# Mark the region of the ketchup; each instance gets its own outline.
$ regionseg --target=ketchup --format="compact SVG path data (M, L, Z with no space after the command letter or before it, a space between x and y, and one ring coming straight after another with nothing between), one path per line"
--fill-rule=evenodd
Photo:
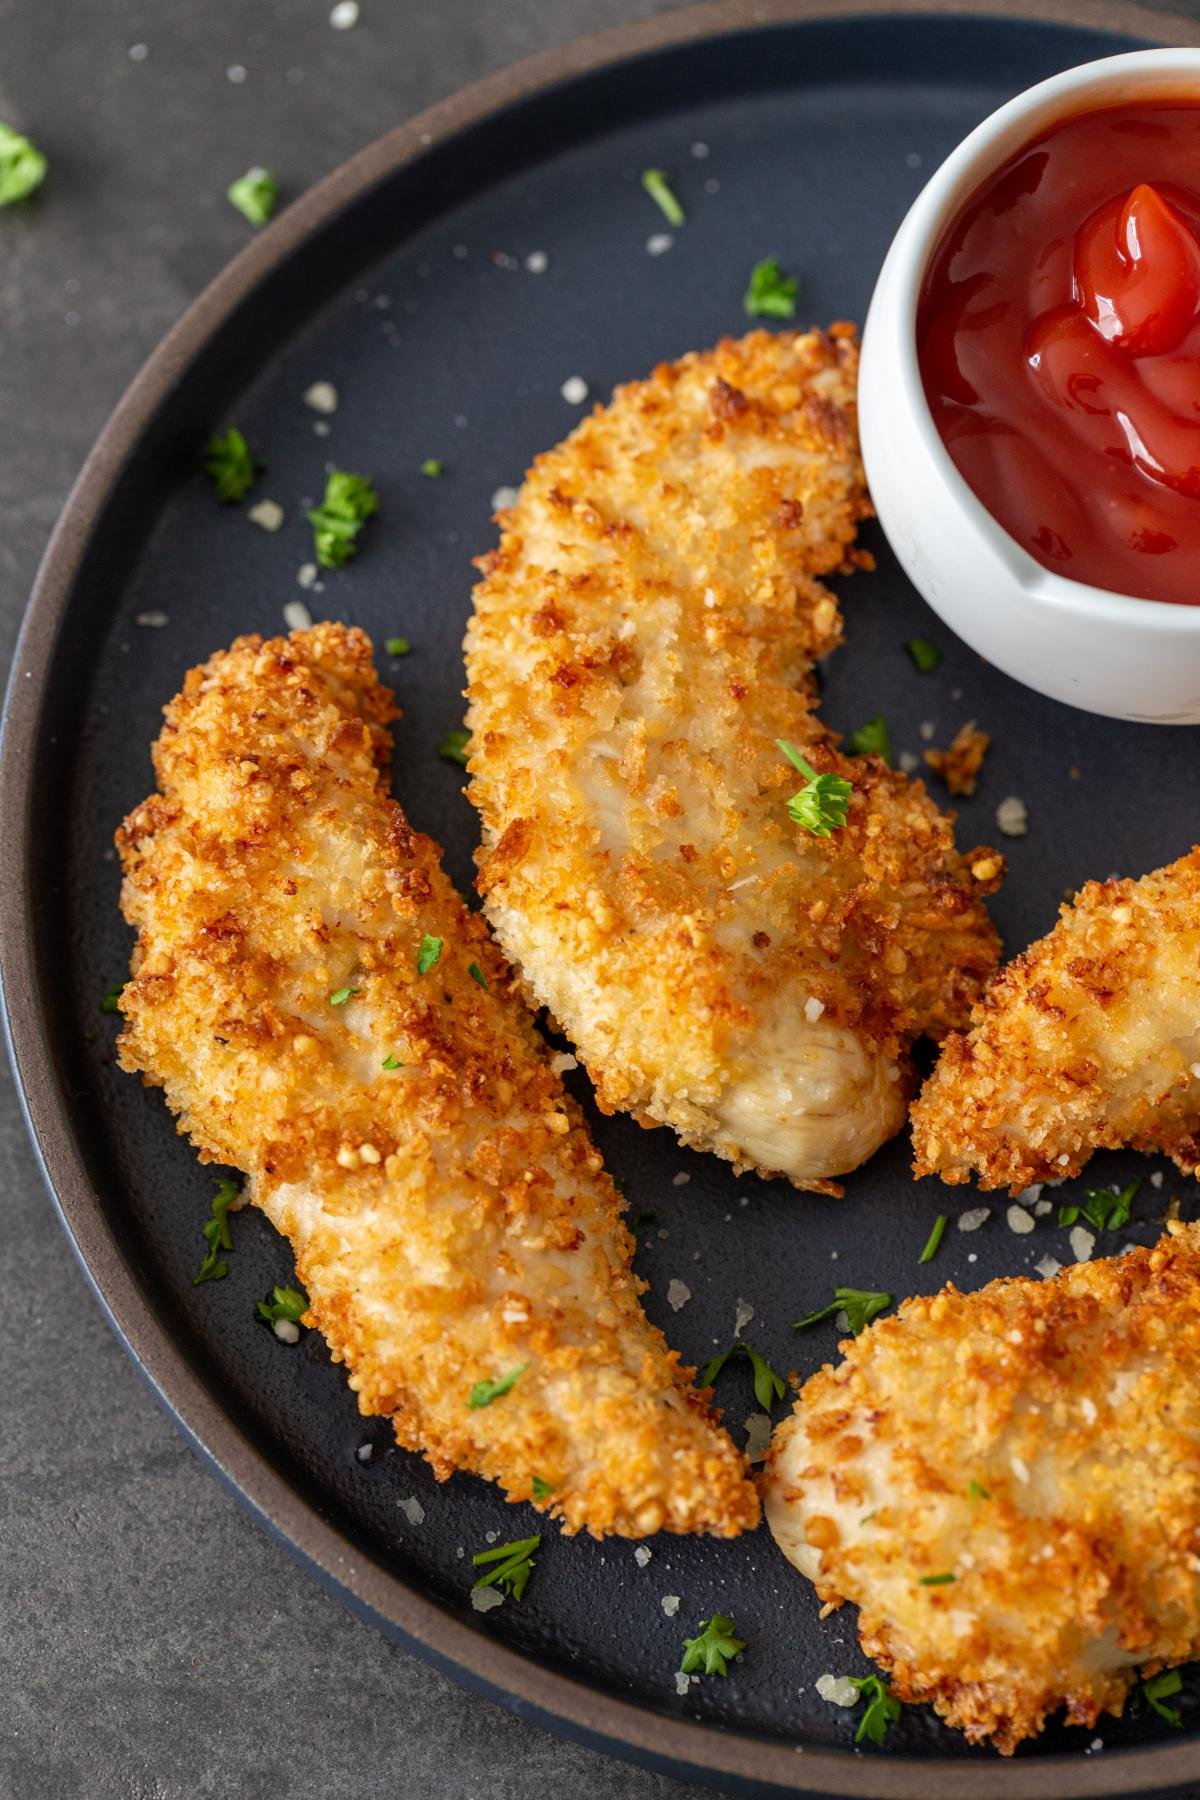
M1200 605L1200 107L1180 100L1121 106L1066 118L1024 148L971 197L937 246L919 301L917 335L920 372L935 424L959 471L989 511L1041 564L1064 576L1123 594Z

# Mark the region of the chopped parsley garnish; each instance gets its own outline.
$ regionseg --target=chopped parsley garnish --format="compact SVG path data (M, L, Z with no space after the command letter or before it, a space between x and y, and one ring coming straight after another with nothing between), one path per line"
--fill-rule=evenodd
M482 1380L474 1384L470 1392L468 1404L472 1410L488 1406L496 1399L510 1392L529 1365L523 1364L517 1366L496 1381Z
M866 1737L879 1746L883 1745L888 1727L900 1718L901 1710L900 1703L894 1699L879 1676L872 1675L861 1678L849 1677L866 1703L866 1709L856 1729L854 1742L859 1743Z
M228 1273L228 1266L221 1257L221 1251L232 1251L233 1243L227 1214L240 1198L239 1186L231 1178L218 1178L211 1206L212 1217L201 1225L201 1233L209 1246L199 1271L193 1281L193 1285L199 1285L209 1280L224 1278Z
M469 976L473 980L483 989L487 991L489 984L483 972L478 963L473 962L469 965L468 972Z
M685 212L670 186L666 174L660 169L648 169L643 172L641 179L644 190L652 198L663 214L669 224L677 229L687 221Z
M862 1526L873 1521L878 1515L878 1508L862 1516L859 1521L859 1525Z
M496 1564L473 1584L478 1589L498 1584L517 1601L521 1599L534 1565L532 1559L541 1542L541 1534L492 1548L474 1555L472 1561L476 1567Z
M1070 1205L1059 1207L1058 1222L1061 1227L1073 1226L1081 1216L1099 1232L1120 1230L1130 1221L1132 1203L1142 1184L1142 1177L1134 1178L1120 1193L1110 1189L1085 1190L1086 1199L1082 1205Z
M953 1572L942 1572L919 1578L919 1585L926 1587L942 1586L957 1581L957 1575Z
M753 1381L756 1397L763 1411L769 1412L776 1400L784 1398L786 1391L785 1380L774 1372L758 1351L742 1340L737 1340L707 1363L697 1379L697 1386L709 1388L731 1357L742 1352L750 1361L753 1372Z
M278 185L273 175L264 168L256 165L232 183L227 190L227 200L253 225L259 228L268 222L277 208L279 196Z
M25 199L39 187L47 170L47 159L28 138L5 123L0 123L0 207Z
M455 728L446 733L437 746L437 752L439 756L458 763L465 768L468 758L468 747L470 743L471 734L462 728Z
M357 995L361 990L352 986L347 985L329 994L328 999L330 1005L341 1006L347 1003L350 998Z
M655 1210L645 1209L638 1212L630 1219L628 1229L635 1238L644 1225L656 1222L659 1216ZM614 1176L614 1184L623 1197L624 1189Z
M388 655L394 657L403 657L410 653L412 647L408 639L402 636L393 636L385 640L385 648Z
M538 1475L534 1475L532 1479L532 1491L533 1499L538 1502L545 1501L555 1491L554 1484L550 1483Z
M426 934L422 938L416 960L416 971L418 976L422 977L439 962L442 954L444 939Z
M793 765L806 779L807 785L789 799L787 809L792 820L818 837L830 837L833 831L845 825L852 784L842 777L832 774L818 774L794 746L786 740L776 740L777 746Z
M99 1009L102 1013L111 1014L120 1013L119 1001L123 991L123 983L110 989L104 994L99 1003Z
M990 1500L993 1495L977 1480L973 1478L969 1481L967 1493L970 1500Z
M727 1676L727 1661L747 1649L746 1641L736 1639L734 1621L730 1616L717 1614L709 1620L702 1621L699 1635L692 1639L684 1640L684 1655L680 1667L680 1673L691 1673L702 1669L705 1674Z
M933 1260L941 1243L948 1220L947 1215L938 1215L930 1232L924 1247L918 1259L919 1264L926 1264Z
M382 1069L386 1071L392 1071L405 1067L404 1063L399 1060L391 1052L383 1061L381 1065Z
M308 511L308 518L314 529L315 554L319 565L328 568L342 567L356 552L356 539L365 521L378 511L378 496L371 482L360 474L334 469L328 474L322 506Z
M850 735L847 746L850 755L878 755L890 768L892 765L892 753L889 732L884 715L877 715Z
M794 316L798 285L798 279L784 276L777 259L768 257L753 267L744 299L745 312L750 316L789 319Z
M915 638L907 641L906 648L917 670L923 674L932 673L939 668L944 658L938 646L929 640L921 638Z
M1182 1728L1181 1712L1177 1709L1163 1704L1164 1700L1177 1694L1182 1690L1183 1682L1178 1668L1164 1671L1139 1685L1137 1692L1157 1715L1176 1728Z
M215 433L210 439L203 458L203 468L214 484L218 499L224 502L239 502L251 487L262 464L251 454L246 438L236 427L231 427L223 434Z
M281 1320L287 1320L299 1324L308 1306L307 1298L294 1288L277 1286L273 1287L271 1295L265 1300L257 1301L256 1311L257 1317L264 1322L272 1325Z
M428 458L420 464L420 472L425 478L436 479L444 473L444 465L440 460L433 458Z
M837 1313L844 1313L849 1331L856 1337L877 1316L892 1304L893 1297L890 1293L861 1290L845 1287L836 1287L834 1300L829 1305L794 1322L794 1329L803 1329Z

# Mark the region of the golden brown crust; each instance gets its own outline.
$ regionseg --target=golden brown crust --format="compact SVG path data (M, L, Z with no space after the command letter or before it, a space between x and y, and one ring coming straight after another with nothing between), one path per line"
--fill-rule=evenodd
M769 1523L783 1549L814 1580L822 1602L858 1604L862 1648L883 1666L900 1700L931 1703L951 1725L1008 1753L1062 1706L1070 1723L1092 1727L1102 1710L1119 1714L1137 1676L1200 1655L1200 1226L1173 1226L1156 1247L1075 1266L1049 1281L1002 1279L969 1296L949 1286L932 1298L916 1298L841 1347L845 1359L810 1378L768 1457L765 1494ZM949 1574L956 1579L922 1586L922 1578Z
M489 917L533 998L549 1007L586 1062L602 1106L671 1125L686 1142L825 1191L902 1123L909 1044L962 1022L999 950L980 898L999 883L1003 863L994 853L957 854L950 824L920 785L868 758L844 758L813 712L812 663L841 640L838 604L819 578L864 560L851 545L868 508L855 430L857 346L850 325L826 332L754 334L664 366L623 389L534 465L483 569L468 638L471 797L483 817L480 883ZM801 782L775 744L781 737L801 746L817 770L844 773L855 786L847 827L822 841L789 822L785 803Z
M1057 927L1002 969L975 1010L971 1032L950 1037L912 1113L917 1176L938 1172L950 1184L966 1182L974 1170L983 1188L1007 1186L1015 1193L1033 1181L1075 1175L1096 1149L1126 1146L1170 1155L1184 1173L1193 1174L1200 1162L1200 849L1139 880L1090 881L1061 913Z
M643 1315L616 1192L484 926L448 884L432 842L414 831L385 789L393 700L377 679L362 632L324 624L286 639L245 638L189 674L154 751L160 791L135 810L117 836L126 872L122 906L140 934L122 1004L121 1064L161 1087L202 1156L245 1170L250 1197L292 1241L314 1324L349 1371L361 1411L391 1417L400 1444L423 1452L440 1478L464 1468L497 1480L512 1499L530 1500L535 1475L554 1487L543 1507L568 1529L638 1536L660 1529L732 1535L755 1524L759 1508L741 1456L707 1411L707 1397ZM513 1390L486 1407L468 1407L471 1387L526 1365ZM417 954L425 937L442 939L441 959L421 976Z

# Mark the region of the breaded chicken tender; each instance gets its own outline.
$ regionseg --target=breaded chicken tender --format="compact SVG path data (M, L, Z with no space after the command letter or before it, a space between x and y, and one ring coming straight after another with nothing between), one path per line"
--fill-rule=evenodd
M479 583L467 638L471 790L483 822L480 886L489 918L534 1001L547 1007L587 1063L601 1106L672 1127L685 1143L828 1193L904 1121L911 1040L962 1023L998 948L980 898L999 882L1003 862L992 852L956 853L950 824L921 787L873 758L844 758L813 713L812 664L841 640L838 604L819 578L863 559L850 546L868 507L855 430L857 348L850 325L804 334L758 332L684 359L624 388L533 466ZM846 826L821 839L790 820L786 802L801 784L775 740L796 744L818 772L842 774L855 784Z
M1062 1706L1069 1723L1092 1727L1102 1710L1118 1714L1137 1676L1200 1655L1200 1226L1174 1226L1156 1247L1071 1267L1049 1281L1005 1278L967 1296L948 1286L934 1298L917 1298L840 1346L845 1359L811 1377L769 1451L764 1487L768 1523L782 1550L830 1605L857 1604L862 1648L882 1665L899 1700L931 1703L946 1722L1008 1754Z
M1061 912L1057 927L1003 969L986 992L967 1036L951 1036L913 1111L916 1174L938 1173L950 1184L964 1183L975 1170L981 1187L1019 1190L1035 1180L1076 1175L1096 1149L1126 1146L1170 1155L1184 1174L1195 1174L1200 1160L1200 849L1141 879L1088 883Z
M313 1325L348 1370L361 1412L390 1417L400 1445L423 1453L440 1479L459 1468L496 1480L512 1500L535 1500L567 1530L638 1537L660 1530L731 1536L757 1523L758 1503L741 1455L715 1422L686 1369L642 1314L618 1199L577 1109L564 1090L481 920L469 913L441 870L436 846L413 830L385 787L393 698L377 681L366 636L332 623L282 639L244 638L188 675L153 752L159 787L117 834L125 869L123 909L140 934L124 996L120 1063L161 1088L202 1157L245 1171L250 1198L292 1242Z

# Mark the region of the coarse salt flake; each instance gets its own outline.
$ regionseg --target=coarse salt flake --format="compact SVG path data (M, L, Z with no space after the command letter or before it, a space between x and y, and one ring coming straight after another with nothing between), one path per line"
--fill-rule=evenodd
M1090 1259L1095 1243L1095 1235L1079 1224L1071 1229L1069 1237L1070 1246L1077 1262L1084 1262Z
M964 1212L958 1217L957 1224L959 1230L965 1232L971 1232L981 1227L991 1215L991 1209L987 1207L978 1207Z
M300 1328L296 1321L286 1318L280 1318L273 1322L274 1334L282 1341L291 1345L298 1343L300 1336Z
M739 1296L736 1305L734 1330L733 1335L735 1340L741 1337L741 1333L746 1325L753 1320L755 1313L754 1306Z
M580 405L587 399L589 391L587 382L580 375L572 375L563 382L560 389L561 396L569 405Z
M1013 1454L1010 1458L1010 1466L1015 1477L1023 1484L1028 1484L1030 1477L1028 1466L1020 1456Z
M312 383L303 394L303 402L316 412L323 414L331 414L337 411L339 403L338 389L328 380L319 380Z
M234 64L227 67L226 74L227 79L234 85L242 85L248 80L248 72L244 66L239 64Z
M859 1690L849 1677L835 1676L831 1673L824 1673L816 1680L816 1690L823 1700L843 1708L849 1708L858 1704L861 1698Z
M1019 1204L1013 1203L1007 1209L1006 1217L1009 1229L1013 1232L1019 1234L1026 1234L1033 1231L1035 1224L1035 1220L1032 1214Z
M503 1595L496 1586L482 1587L476 1586L471 1589L470 1599L473 1609L481 1613L485 1613L503 1604Z
M674 236L669 233L663 232L651 235L646 241L646 253L653 257L660 256L670 251L674 244Z
M247 518L266 532L276 532L283 526L285 516L284 509L277 501L265 498L247 510Z
M313 587L317 580L319 571L317 564L309 562L301 565L297 573L297 582L302 588L309 589Z
M506 510L514 506L518 498L517 490L510 486L500 486L492 493L490 505L493 512L498 512Z
M1062 1265L1054 1256L1044 1255L1034 1266L1037 1272L1045 1279L1052 1279L1060 1270Z
M525 258L524 267L528 272L536 274L544 273L549 265L549 258L546 252L540 250L532 252Z
M679 1171L672 1177L672 1185L677 1188L683 1187L689 1184L691 1178L689 1173L685 1171Z
M337 0L329 15L329 25L336 30L345 30L353 28L359 22L360 12L358 0Z
M936 732L936 725L933 721L925 720L920 723L918 728L921 739L926 742L931 742Z
M692 1297L690 1288L683 1282L677 1278L673 1278L669 1283L667 1291L667 1300L672 1310L678 1312Z
M356 1455L358 1460L362 1463L366 1463L371 1460L373 1453L373 1445L369 1442L361 1445L357 1448Z
M158 610L152 610L136 614L136 624L142 627L153 628L160 628L166 626L168 622L168 616L165 612Z
M995 817L998 828L1005 836L1016 837L1025 835L1028 829L1028 810L1024 801L1018 796L1007 796L997 807Z
M669 1617L673 1617L678 1613L680 1605L680 1595L664 1595L661 1599L662 1610Z
M692 156L698 160L703 160L707 158L709 154L709 146L704 141L697 141L691 145L690 152Z
M804 1007L805 1018L810 1024L815 1023L819 1020L825 1010L824 1003L813 995L806 999Z
M425 1516L425 1510L419 1501L414 1495L400 1501L400 1507L410 1522L415 1526L423 1523Z
M910 751L905 750L899 753L898 762L901 771L910 774L916 771L920 765L920 759Z
M302 601L293 600L286 603L282 610L284 621L290 630L297 631L311 629L313 621L308 608Z
M644 1544L638 1544L634 1551L634 1559L638 1566L642 1568L646 1567L651 1559L652 1553L650 1549Z
M687 1695L690 1685L690 1676L682 1671L676 1671L674 1677L676 1691L681 1697Z
M149 47L144 43L136 43L128 47L127 55L132 62L143 62L149 55Z
M1163 1186L1164 1176L1162 1171L1156 1171L1150 1175L1150 1183L1153 1188L1159 1189Z

